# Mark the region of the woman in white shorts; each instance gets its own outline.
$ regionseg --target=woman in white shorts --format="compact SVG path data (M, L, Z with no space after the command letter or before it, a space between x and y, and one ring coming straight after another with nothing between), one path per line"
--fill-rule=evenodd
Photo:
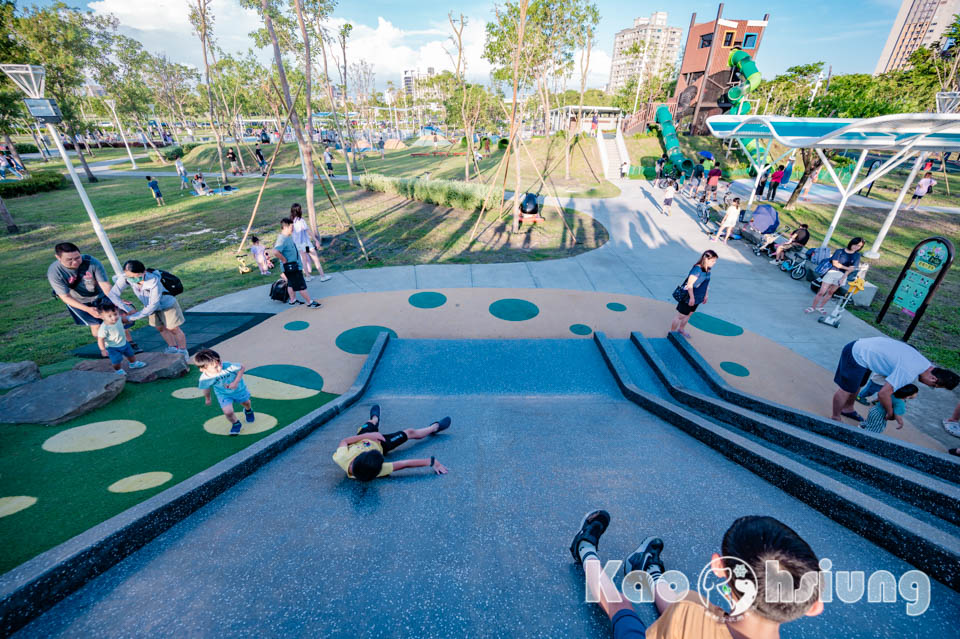
M299 203L294 203L291 207L291 218L293 222L293 231L292 236L295 244L301 256L305 281L312 281L310 264L312 260L319 273L321 282L328 281L332 277L324 273L314 242L316 239L314 234L302 217L302 210Z
M860 251L864 245L863 238L855 237L848 242L846 248L836 250L831 258L830 269L823 276L820 290L816 295L811 306L806 309L806 313L818 312L822 314L826 314L825 306L839 288L846 283L851 273L859 269L860 257Z

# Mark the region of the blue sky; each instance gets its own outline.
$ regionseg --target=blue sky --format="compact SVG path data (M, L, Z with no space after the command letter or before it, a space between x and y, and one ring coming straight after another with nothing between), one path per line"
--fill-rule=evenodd
M793 65L821 60L832 66L834 73L872 72L900 4L899 0L806 0L790 3L761 3L754 0L727 0L723 15L729 18L761 19L767 6L771 20L756 59L764 77L769 78ZM463 12L470 20L467 41L471 75L478 81L486 77L487 67L480 59L483 41L483 22L493 17L494 2L476 0L449 0L445 3L397 0L342 0L334 15L334 23L354 22L354 39L347 56L354 61L362 58L374 64L378 87L382 89L388 79L397 82L404 68L451 67L444 48L449 34L446 11ZM175 60L200 65L199 46L187 23L187 0L72 0L72 4L118 15L124 32L142 41L151 52L164 51ZM697 22L713 20L718 4L684 0L641 2L622 0L596 0L602 18L588 85L602 87L607 80L614 33L631 25L635 17L666 9L669 13L669 24L687 29L692 11L697 11ZM252 45L245 34L257 27L256 14L238 7L238 0L213 0L219 44L227 51L243 50Z

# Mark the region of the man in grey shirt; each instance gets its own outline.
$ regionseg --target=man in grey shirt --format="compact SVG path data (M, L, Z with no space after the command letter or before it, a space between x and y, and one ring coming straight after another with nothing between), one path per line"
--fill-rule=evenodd
M99 307L100 302L110 294L111 285L101 262L92 256L80 253L79 249L74 243L62 242L55 246L56 258L48 268L47 277L56 297L63 301L76 325L88 326L95 340L97 337L101 322ZM134 323L124 321L128 341L137 353L142 351L132 339L129 329Z

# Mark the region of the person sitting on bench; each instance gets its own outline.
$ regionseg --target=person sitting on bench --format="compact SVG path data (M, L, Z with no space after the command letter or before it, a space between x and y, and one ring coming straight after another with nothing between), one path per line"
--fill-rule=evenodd
M807 224L801 223L797 229L791 234L789 240L777 247L774 253L774 258L770 260L770 263L779 265L782 261L786 251L796 249L801 249L805 247L810 237Z

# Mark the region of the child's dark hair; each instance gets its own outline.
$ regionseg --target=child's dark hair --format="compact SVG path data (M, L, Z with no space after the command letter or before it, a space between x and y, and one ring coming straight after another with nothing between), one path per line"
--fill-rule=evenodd
M211 349L202 349L194 355L194 360L197 366L201 367L216 363L220 363L221 359L218 353Z
M353 461L351 467L351 471L355 479L362 481L369 481L375 479L380 473L384 459L382 453L375 450L371 450L357 456Z
M145 176L145 178L148 182L149 181L151 180L151 176Z
M99 304L98 307L99 312L104 313L114 312L118 312L119 310L113 302L108 300L105 300Z
M919 391L918 387L914 384L908 384L893 392L894 397L901 399L905 399L914 395L918 393Z
M757 580L757 597L750 609L757 614L780 624L801 618L819 598L819 565L817 556L810 547L795 531L776 519L766 516L746 516L736 519L724 535L722 543L722 555L726 558L736 558L750 567ZM768 601L766 589L766 561L776 561L778 570L789 574L792 578L793 597L779 597L780 601ZM737 567L736 560L724 559L724 566L731 570ZM814 574L804 578L809 572Z
M252 236L251 237L251 242L255 244L255 243L259 243L260 240L259 240L258 236L254 235Z
M288 217L285 217L281 219L281 227L288 227L293 225L293 223L292 219Z
M302 217L302 209L300 203L295 203L291 205L290 216L291 219L294 219Z
M960 376L956 373L954 371L937 367L933 369L932 373L937 379L936 387L943 388L953 391L960 383Z

